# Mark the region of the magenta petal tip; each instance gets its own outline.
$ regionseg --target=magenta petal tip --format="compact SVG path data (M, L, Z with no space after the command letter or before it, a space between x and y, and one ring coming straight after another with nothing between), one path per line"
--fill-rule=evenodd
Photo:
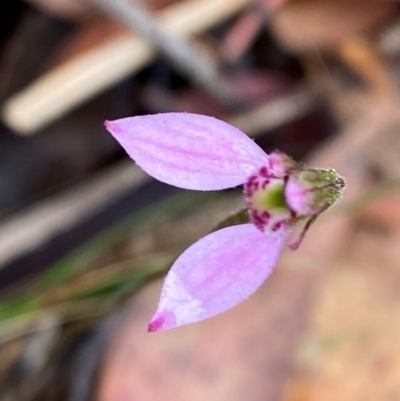
M115 124L115 122L107 120L105 122L104 120L104 125L108 131L115 133L119 132L118 131L118 124Z
M165 322L165 320L162 316L156 317L155 315L151 321L148 326L148 332L153 332L158 331L163 329L163 326Z
M176 321L176 318L173 312L163 310L163 311L158 310L152 318L148 326L148 332L154 332L159 331L166 330L177 327L178 325Z

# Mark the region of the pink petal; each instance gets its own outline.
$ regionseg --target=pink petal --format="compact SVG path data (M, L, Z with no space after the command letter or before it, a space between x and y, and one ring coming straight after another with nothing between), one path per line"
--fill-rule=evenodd
M282 230L278 233L268 235L259 231L253 224L245 224L228 227L212 233L197 242L190 247L178 258L166 277L157 311L153 317L149 326L149 331L164 330L205 319L225 311L249 297L263 282L271 273L284 246L289 230Z
M290 208L292 210L299 215L306 216L311 216L317 214L321 211L321 206L318 201L315 200L315 190L319 189L316 187L314 190L300 181L296 175L291 175L287 181L285 189L285 197L286 201Z
M217 190L236 186L243 183L254 170L268 163L268 156L257 144L238 129L224 122L212 117L188 113L167 113L126 118L105 123L107 128L142 169L155 178L163 182L182 188L198 190Z

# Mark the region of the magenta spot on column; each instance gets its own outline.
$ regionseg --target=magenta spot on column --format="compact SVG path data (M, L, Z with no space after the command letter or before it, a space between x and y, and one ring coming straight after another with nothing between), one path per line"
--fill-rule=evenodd
M285 221L279 221L275 223L272 227L272 231L275 232L281 228L283 226L284 222Z
M271 176L267 168L265 166L261 168L259 172L259 174L263 177L267 178Z
M266 188L268 185L270 181L267 179L266 178L262 184L262 189L266 189Z

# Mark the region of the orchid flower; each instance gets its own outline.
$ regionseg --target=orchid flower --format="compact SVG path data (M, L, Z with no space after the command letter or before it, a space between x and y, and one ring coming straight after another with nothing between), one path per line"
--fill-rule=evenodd
M205 319L223 312L249 297L270 275L294 226L300 222L305 222L304 230L290 248L297 248L310 223L323 211L340 198L345 182L334 170L309 169L295 162L283 153L277 152L268 155L251 139L237 128L212 117L187 113L167 113L153 115L130 117L104 123L107 129L123 147L131 158L148 174L165 183L178 187L193 190L220 190L244 184L245 201L248 211L250 223L231 226L213 232L196 242L179 256L169 271L164 282L158 308L149 325L149 331L165 330Z

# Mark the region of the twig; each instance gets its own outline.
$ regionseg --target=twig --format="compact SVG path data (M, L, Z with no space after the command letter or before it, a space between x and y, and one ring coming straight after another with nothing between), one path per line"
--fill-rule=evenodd
M161 27L151 11L140 0L115 0L111 2L108 0L88 0L107 14L134 32L138 32L163 54L167 57L176 70L180 72L194 83L227 105L233 105L240 104L239 98L219 73L217 64L204 49L200 47L193 41L186 37L171 34Z
M139 169L129 162L124 162L90 181L84 183L80 186L31 208L17 216L11 216L10 220L3 223L0 229L0 268L18 255L22 255L36 248L55 236L73 227L80 221L94 215L106 205L119 198L132 189L139 186L144 182L146 175Z
M119 36L117 38L70 60L40 77L27 87L7 100L3 107L3 119L14 130L22 134L28 135L50 123L91 98L148 64L156 56L156 52L149 42L138 36L129 35L124 37ZM207 29L234 14L254 0L192 0L172 5L159 13L159 26L168 34L182 37L194 35Z
M311 111L316 102L316 98L315 94L306 88L302 88L295 93L281 97L275 100L269 101L249 111L232 118L229 122L251 136L255 137L265 132L276 128L284 124L302 117Z

